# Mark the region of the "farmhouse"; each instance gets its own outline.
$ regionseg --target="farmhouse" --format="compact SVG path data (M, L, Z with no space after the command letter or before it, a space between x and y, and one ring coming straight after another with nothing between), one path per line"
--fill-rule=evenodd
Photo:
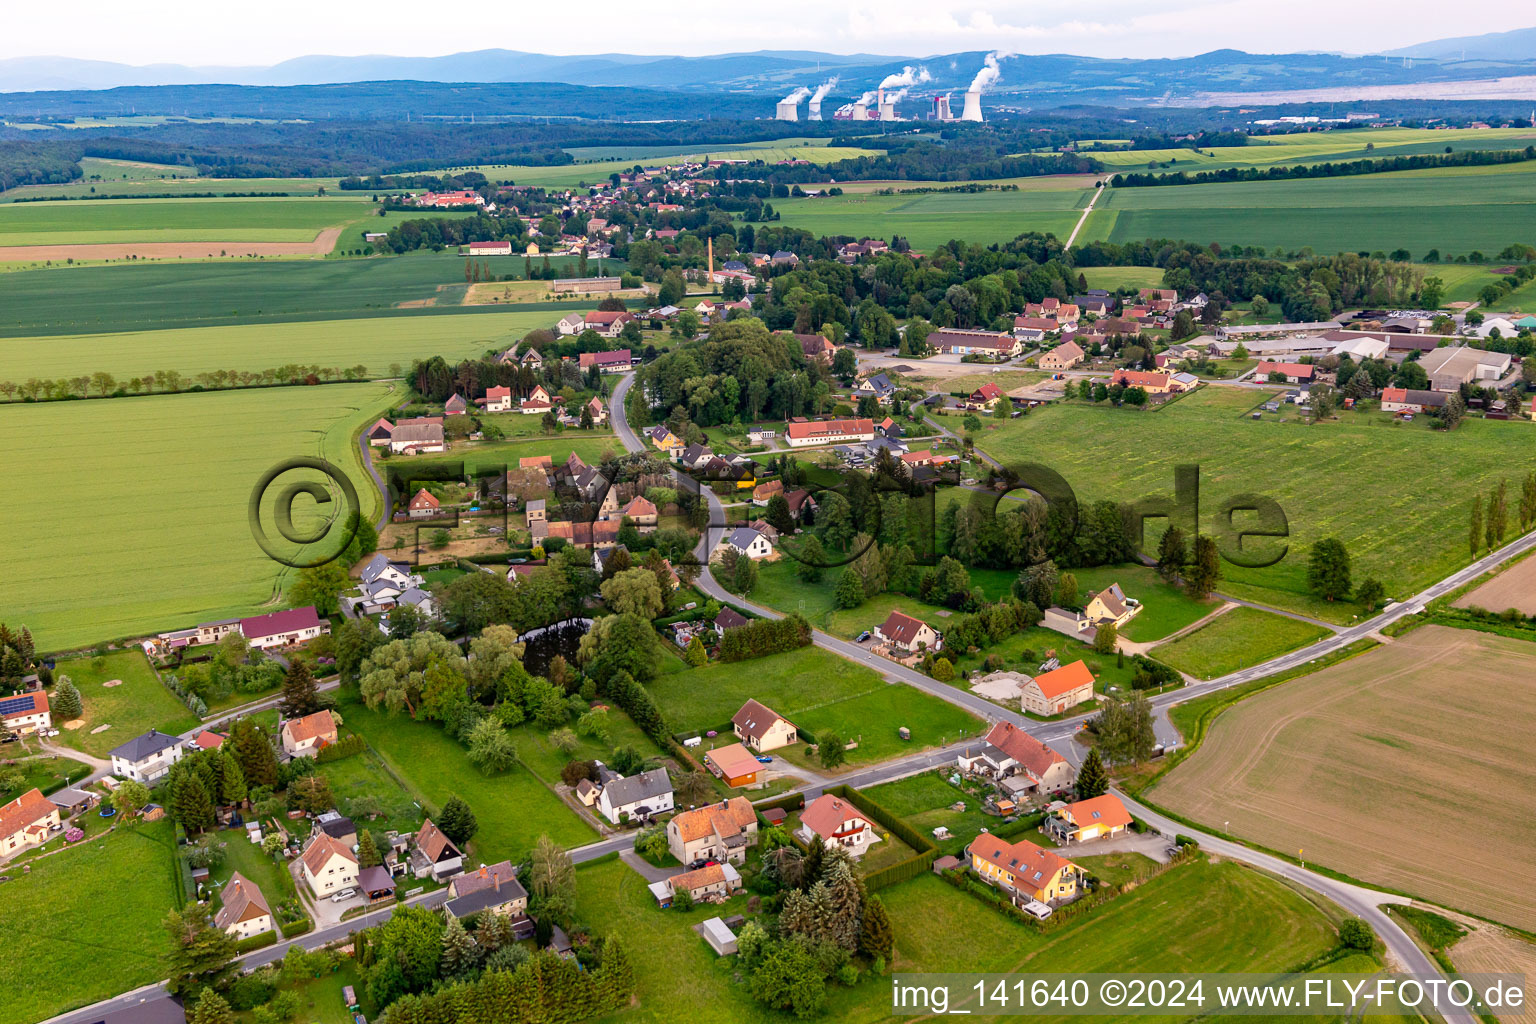
M444 905L449 914L460 919L476 913L493 913L505 915L516 939L523 940L532 937L535 927L533 920L527 916L528 893L516 876L516 871L510 861L505 860L491 865L482 865L477 869L455 877L450 881L448 889L449 900Z
M414 837L414 848L410 855L410 865L415 878L424 878L430 875L437 882L462 872L463 855L457 846L428 818Z
M446 450L444 431L441 423L401 423L395 425L388 440L388 447L391 454L416 454L442 452Z
M1458 391L1462 384L1497 380L1509 370L1512 360L1510 354L1490 352L1466 347L1454 348L1439 348L1421 358L1420 364L1428 375L1432 390L1444 392Z
M387 446L391 438L394 426L388 419L380 418L364 432L364 436L370 446Z
M1085 357L1085 351L1074 341L1068 341L1039 356L1038 363L1040 369L1055 372L1063 371L1071 369L1078 365Z
M173 764L180 760L183 752L180 738L151 730L110 751L113 775L147 784L165 775Z
M873 420L861 419L838 419L821 421L795 422L788 424L785 434L791 448L833 443L862 442L871 440L875 435Z
M1117 796L1107 793L1100 796L1071 803L1055 803L1050 807L1051 812L1045 823L1047 832L1061 843L1082 842L1117 835L1132 825L1132 817Z
M646 528L654 528L658 520L659 512L655 504L642 495L632 499L619 510L620 516L631 521L641 528L641 533L648 532Z
M524 415L536 415L550 411L555 405L554 399L542 385L535 385L528 396L520 401L518 411Z
M41 689L0 698L0 731L7 731L20 735L46 731L52 728L48 694Z
M1316 367L1311 364L1288 362L1260 361L1254 369L1254 379L1262 381L1271 379L1274 374L1281 374L1289 384L1311 384Z
M338 736L335 720L327 709L299 718L286 720L281 727L281 736L284 752L291 756L310 756L326 746L337 742Z
M270 613L264 615L240 619L240 630L252 647L266 649L299 644L329 632L329 623L319 618L313 605Z
M977 355L1006 359L1018 355L1022 348L1022 340L1010 333L944 328L930 332L926 343L932 348L944 353L963 355Z
M670 812L674 805L673 788L665 768L657 768L636 775L615 779L603 785L596 806L610 822L616 825L629 820L645 821L654 816Z
M235 870L220 891L221 906L213 920L214 926L240 941L273 930L273 918L266 900L258 887Z
M756 759L740 742L713 749L706 752L703 759L705 766L732 788L754 785L757 781L757 775L761 766Z
M1173 390L1170 373L1135 371L1120 369L1113 374L1112 383L1127 387L1140 387L1151 395L1163 394Z
M677 814L667 824L669 851L680 863L687 864L699 859L713 859L738 864L744 862L747 848L755 843L758 827L757 813L746 798L740 796Z
M879 640L903 651L910 652L921 650L939 650L943 648L940 636L931 626L922 621L894 609L885 622L876 628L875 635Z
M635 316L627 311L599 311L588 312L583 319L582 331L591 330L603 338L612 339L620 336L626 324L635 321ZM583 355L594 355L597 353L584 353ZM584 361L583 366L588 365Z
M733 732L744 745L756 753L762 753L797 743L798 733L795 725L755 699L749 699L732 719Z
M1084 662L1080 660L1034 677L1020 688L1021 707L1024 711L1043 716L1059 714L1093 698L1094 678Z
M465 415L468 411L469 404L462 395L455 393L445 400L444 407L444 412L446 416L457 415Z
M815 360L829 365L837 350L837 346L821 334L794 334L793 336L800 345L803 354L807 360Z
M607 352L581 353L578 360L581 369L586 370L595 367L603 374L620 373L628 372L634 365L631 350L626 348Z
M0 807L0 855L9 855L31 846L38 845L46 841L54 827L60 824L59 808L35 787Z
M957 757L957 764L963 771L1001 779L1022 776L1030 781L1027 788L1036 788L1041 792L1061 792L1070 788L1074 779L1073 769L1064 757L1012 723L1000 722L993 726L980 745L969 747Z
M510 387L489 387L484 397L484 402L483 406L486 412L494 413L511 411L512 405L512 392Z
M357 884L359 866L356 856L344 844L322 831L316 829L300 858L300 874L316 898L323 898Z
M983 410L990 409L995 401L1003 397L1002 389L996 384L988 382L977 389L961 402L961 407L970 410Z
M460 246L460 254L472 256L512 255L512 243L508 241L479 241L469 243L465 246Z
M407 506L408 517L415 519L430 518L436 514L440 505L439 500L423 487L411 498Z
M1083 617L1095 628L1109 624L1119 627L1123 626L1141 610L1142 606L1138 600L1127 597L1118 583L1113 583L1097 593L1090 592L1084 607Z
M1388 412L1400 413L1404 412L1416 414L1424 412L1429 409L1443 408L1449 400L1449 394L1444 392L1416 390L1389 387L1382 390L1381 409Z
M1052 906L1069 901L1077 895L1081 872L1077 866L1056 854L1026 840L1011 843L984 833L970 844L971 867L983 880L1020 900L1030 900Z
M801 827L796 834L803 842L821 841L827 847L841 847L855 858L862 856L871 844L880 841L873 824L854 805L832 794L823 794L807 806L800 815Z

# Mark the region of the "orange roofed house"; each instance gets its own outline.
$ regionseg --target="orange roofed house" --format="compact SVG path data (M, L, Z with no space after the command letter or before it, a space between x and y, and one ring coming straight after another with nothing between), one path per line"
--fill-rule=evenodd
M679 862L686 865L700 859L712 859L739 864L745 861L747 847L755 844L758 830L757 813L746 798L737 796L718 803L678 813L666 823L669 851Z
M849 802L831 794L823 794L807 806L800 814L801 827L796 833L804 842L821 841L828 847L841 847L854 857L861 857L872 844L880 840L873 823Z
M338 738L337 727L329 710L323 710L300 718L287 720L283 723L281 734L284 751L291 756L305 756L312 755L325 746L336 743Z
M1043 716L1059 714L1093 698L1094 678L1084 662L1080 660L1035 677L1021 687L1021 706L1024 711Z
M755 756L740 743L734 743L705 752L704 764L730 787L753 786L757 781L757 774L761 766L757 761Z
M1064 757L1028 733L1011 723L999 722L993 726L981 743L969 746L957 758L957 764L962 771L999 779L1022 779L1025 783L1022 789L1035 789L1043 793L1062 792L1071 788L1075 777L1074 769Z
M60 823L59 808L35 787L6 804L0 807L0 855L8 855L46 841L53 827Z
M1057 803L1052 805L1045 826L1048 833L1062 843L1081 842L1117 835L1132 825L1132 816L1117 796L1107 793L1100 796L1071 803Z
M969 846L972 869L991 885L1008 893L1018 901L1032 901L1053 906L1068 902L1077 896L1082 872L1076 865L1053 852L1026 840L1012 843L989 834L981 834Z
M943 647L940 636L931 626L920 620L898 611L893 610L883 624L876 629L875 634L878 639L908 653L922 649L938 651Z

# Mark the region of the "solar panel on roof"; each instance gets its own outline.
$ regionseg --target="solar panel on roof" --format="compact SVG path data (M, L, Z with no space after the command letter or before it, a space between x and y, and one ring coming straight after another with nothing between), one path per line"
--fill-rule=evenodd
M0 714L8 715L18 712L31 710L35 707L34 699L32 695L17 697L12 697L0 700Z

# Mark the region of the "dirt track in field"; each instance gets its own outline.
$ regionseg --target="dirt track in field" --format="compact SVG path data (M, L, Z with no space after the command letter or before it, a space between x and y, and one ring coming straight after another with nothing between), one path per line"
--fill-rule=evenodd
M1478 607L1491 612L1500 613L1513 608L1525 615L1536 615L1536 558L1527 558L1478 587L1468 592L1454 602L1454 606L1461 608Z
M1536 929L1536 888L1528 881L1536 871L1536 767L1529 748L1536 731L1536 645L1468 630L1431 626L1413 631L1390 645L1242 701L1218 717L1202 747L1150 791L1151 799L1191 819L1258 844L1358 878L1529 930Z
M323 230L310 242L232 242L112 243L53 245L0 246L0 262L29 262L45 260L63 261L68 259L85 260L123 259L135 257L142 259L156 259L265 256L324 255L332 252L344 228L336 227Z

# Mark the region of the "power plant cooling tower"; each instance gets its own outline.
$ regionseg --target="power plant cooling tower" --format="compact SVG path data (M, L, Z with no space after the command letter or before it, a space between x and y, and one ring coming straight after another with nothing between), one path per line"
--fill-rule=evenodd
M807 120L812 121L818 121L822 120L821 113L821 101L818 99L812 99L808 105L808 115Z
M971 90L966 92L961 120L979 122L983 121L981 106L981 92L977 90Z
M868 119L868 105L865 103L856 103L853 105L852 120L861 121Z
M781 121L798 121L797 109L798 103L786 100L777 103L775 119Z
M895 106L895 101L884 101L879 106L879 120L886 121L896 121Z

